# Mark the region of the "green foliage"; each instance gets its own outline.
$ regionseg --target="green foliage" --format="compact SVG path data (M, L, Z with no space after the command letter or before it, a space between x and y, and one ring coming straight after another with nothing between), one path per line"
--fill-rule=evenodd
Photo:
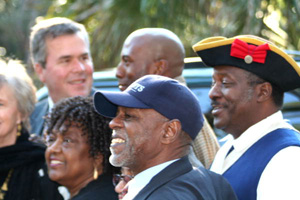
M30 31L30 26L34 24L34 21L37 16L46 14L48 8L51 2L52 1L40 0L42 1L18 0L0 0L0 31L1 35L0 40L0 46L5 47L7 54L5 55L11 57L21 59L27 62L28 56L28 50L29 46L28 42L28 38Z
M48 0L41 0L37 1L31 0L0 0L0 31L1 35L0 40L0 56L10 57L11 58L21 60L25 63L29 64L29 40L30 28L34 23L36 17L47 14L47 10L50 5L52 1ZM33 76L36 85L39 86L40 84L34 76L33 71L31 67L27 67L29 74Z
M252 34L265 37L283 48L296 49L300 49L300 4L299 0L195 0L78 0L58 0L54 1L15 0L9 1L0 0L0 30L1 34L0 43L0 47L3 46L7 49L8 54L12 54L22 59L27 59L28 39L29 29L32 25L35 18L40 15L43 16L47 12L46 17L62 16L67 17L84 24L90 34L92 54L96 70L116 66L120 59L120 52L125 38L133 31L139 28L150 27L161 27L169 29L177 34L183 42L186 48L187 56L195 56L191 46L197 42L207 37L219 35L229 37L242 34ZM5 6L5 13L1 7L4 1ZM271 19L275 22L270 24ZM278 15L278 19L273 17Z

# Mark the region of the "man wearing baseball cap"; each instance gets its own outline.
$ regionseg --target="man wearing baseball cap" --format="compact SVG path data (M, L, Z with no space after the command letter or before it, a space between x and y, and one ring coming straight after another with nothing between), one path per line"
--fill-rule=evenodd
M147 75L132 83L124 92L111 92L105 91L97 92L94 97L95 108L99 114L113 118L109 125L113 130L111 146L111 154L110 161L112 165L120 167L127 167L131 169L135 177L128 184L128 192L123 199L125 200L134 199L138 200L149 199L236 199L231 187L221 176L209 171L202 167L198 168L193 168L187 157L189 152L191 143L197 135L203 124L203 116L197 99L191 91L184 85L173 79L157 75Z
M214 123L215 127L223 130L233 136L221 148L218 152L211 167L212 171L222 174L231 184L239 199L247 200L258 199L262 200L291 199L299 199L300 161L300 139L299 132L283 119L281 109L283 102L284 92L295 89L300 87L300 68L294 60L284 52L271 43L259 37L247 35L232 38L218 37L213 37L202 40L193 46L194 51L198 54L206 65L214 68L213 83L209 95L213 109Z

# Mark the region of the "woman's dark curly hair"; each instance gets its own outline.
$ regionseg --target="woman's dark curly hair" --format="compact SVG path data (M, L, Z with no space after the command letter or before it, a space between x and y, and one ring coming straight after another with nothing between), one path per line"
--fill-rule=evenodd
M96 156L100 154L103 155L103 171L104 173L108 172L113 173L117 170L109 163L110 150L109 149L111 138L111 130L108 125L110 119L100 115L95 111L92 97L85 97L78 96L65 99L56 104L49 115L46 117L46 121L47 133L45 134L51 135L54 128L60 127L64 124L66 126L66 130L72 125L74 125L81 129L83 133L83 135L87 134L88 140L88 145L91 147L89 152L91 157L96 158Z

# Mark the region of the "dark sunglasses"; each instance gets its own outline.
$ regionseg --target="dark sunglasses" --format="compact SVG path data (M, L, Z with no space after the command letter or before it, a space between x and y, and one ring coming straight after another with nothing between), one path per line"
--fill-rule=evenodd
M116 174L114 174L113 177L113 185L115 186L122 180L126 182L127 183L134 177L130 175Z

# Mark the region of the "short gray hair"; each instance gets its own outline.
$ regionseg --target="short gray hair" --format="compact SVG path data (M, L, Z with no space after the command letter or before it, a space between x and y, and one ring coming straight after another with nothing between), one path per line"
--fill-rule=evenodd
M64 35L70 35L78 33L83 33L84 40L89 50L89 37L84 25L78 23L66 18L59 17L55 17L50 19L42 20L32 27L30 37L30 52L32 63L39 63L45 69L47 53L46 42L47 38L53 39L59 36Z
M36 100L36 94L35 96L36 88L34 85L32 80L27 73L25 68L20 61L15 60L11 60L7 61L0 59L0 87L7 85L13 92L13 94L17 102L18 109L24 118L22 122L23 127L30 131L30 127L29 116L33 111L35 106Z

